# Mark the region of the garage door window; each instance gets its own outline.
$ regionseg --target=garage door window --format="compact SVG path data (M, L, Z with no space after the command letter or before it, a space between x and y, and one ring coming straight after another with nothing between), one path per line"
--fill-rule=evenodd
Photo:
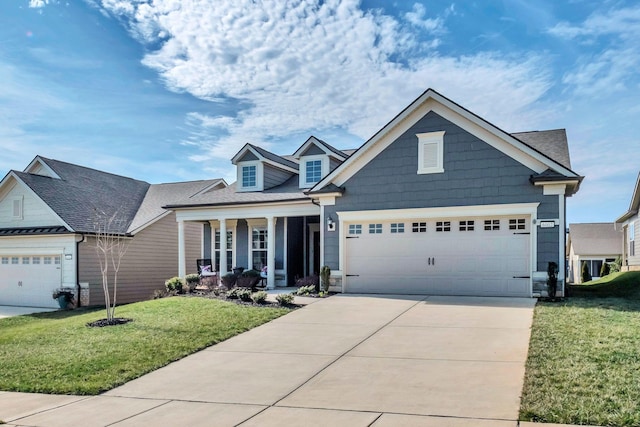
M369 234L382 234L382 224L369 224Z
M46 264L51 264L52 262L52 258L50 257L45 256L43 259L43 263Z
M495 219L493 220L485 220L484 223L484 230L487 231L493 231L500 230L500 221L499 219Z
M41 261L40 257L33 257L32 259L32 263L35 264L40 264L40 259Z
M418 232L422 233L427 231L427 229L426 222L415 222L413 223L412 224L412 230L414 233Z
M390 230L392 234L399 233L404 233L404 223L391 223L391 225Z
M526 224L525 219L509 219L509 230L525 230L526 226Z
M19 258L17 257L12 257L11 260L11 264L19 264Z
M362 234L362 225L360 224L350 224L349 227L349 234L354 235L358 234Z
M450 225L450 221L437 221L436 224L436 232L449 232L451 229Z
M22 264L30 264L30 258L28 257L23 257L22 260Z
M472 220L467 220L465 221L460 221L459 224L459 231L474 231L474 221Z
M9 258L7 257L2 257L1 262L4 266L5 265L9 264Z
M54 257L54 264L59 265L61 261L61 258L59 256L55 256L57 257Z

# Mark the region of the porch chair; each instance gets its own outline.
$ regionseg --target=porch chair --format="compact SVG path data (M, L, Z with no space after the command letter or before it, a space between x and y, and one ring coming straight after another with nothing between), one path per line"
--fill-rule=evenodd
M217 272L213 270L212 261L211 259L197 259L197 270L200 277L200 282L199 286L205 286L208 288L217 285Z

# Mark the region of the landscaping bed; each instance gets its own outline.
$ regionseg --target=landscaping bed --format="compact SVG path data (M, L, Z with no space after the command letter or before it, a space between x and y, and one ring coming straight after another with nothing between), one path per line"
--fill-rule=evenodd
M580 290L599 297L573 297L561 302L539 302L535 309L520 414L520 420L567 424L580 424L610 426L640 426L640 308L640 284L632 273L615 274L598 284L599 288L588 288L584 284ZM608 292L603 283L610 286Z
M256 307L240 305L215 299L170 297L116 307L116 316L134 320L121 325L91 329L86 325L104 317L104 309L85 309L44 313L0 319L0 390L44 393L92 395L106 391L190 354L253 328L288 313L290 309L282 307Z

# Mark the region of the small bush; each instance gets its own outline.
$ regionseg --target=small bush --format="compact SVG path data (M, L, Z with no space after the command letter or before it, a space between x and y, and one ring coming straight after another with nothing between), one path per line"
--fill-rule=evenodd
M252 301L252 292L250 288L236 288L236 291L239 299L243 301L249 302Z
M592 280L592 277L589 270L589 267L586 261L583 261L581 269L581 275L582 283L588 282Z
M245 270L247 271L243 271L240 276L243 277L260 277L260 272L256 270Z
M307 276L297 280L295 284L298 287L314 286L314 289L318 289L319 285L319 277L316 275L310 275L312 276Z
M601 267L599 277L603 277L608 275L610 272L610 267L609 263L604 262Z
M285 306L293 304L294 299L294 295L290 293L291 294L279 294L276 296L276 300L280 305Z
M252 294L251 295L251 299L254 303L258 304L262 304L266 302L267 296L268 295L266 291L259 291Z
M609 264L610 270L610 274L620 272L622 264L622 261L621 256L618 256L615 261Z
M230 289L234 287L236 283L237 277L234 273L228 273L221 277L221 279L222 285L228 289Z
M308 286L302 286L295 291L295 294L301 296L308 295L316 292L314 291L316 290L314 285L310 285Z
M160 289L155 289L152 295L152 299L158 299L166 297L166 291L164 291Z
M187 285L198 284L200 280L200 276L199 275L194 273L195 274L190 274L186 275L184 279Z
M171 292L182 293L183 291L183 281L184 280L179 277L173 277L165 281L165 287L167 291L167 292Z
M233 289L229 289L226 293L226 298L231 299L238 299L239 297L238 292L240 288L231 288Z
M326 292L329 290L330 282L331 270L329 266L325 265L326 266L321 267L320 273L320 277L323 291Z

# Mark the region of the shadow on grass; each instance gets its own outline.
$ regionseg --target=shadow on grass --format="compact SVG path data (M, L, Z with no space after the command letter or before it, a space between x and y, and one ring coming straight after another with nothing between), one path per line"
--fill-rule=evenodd
M617 297L584 296L586 297L573 297L567 298L563 301L551 302L546 302L540 301L538 304L550 307L572 307L590 309L602 309L629 312L640 312L640 299L632 299Z
M101 311L105 311L105 307L82 307L77 309L69 310L63 310L48 312L34 313L22 316L24 317L28 317L36 319L64 319Z

